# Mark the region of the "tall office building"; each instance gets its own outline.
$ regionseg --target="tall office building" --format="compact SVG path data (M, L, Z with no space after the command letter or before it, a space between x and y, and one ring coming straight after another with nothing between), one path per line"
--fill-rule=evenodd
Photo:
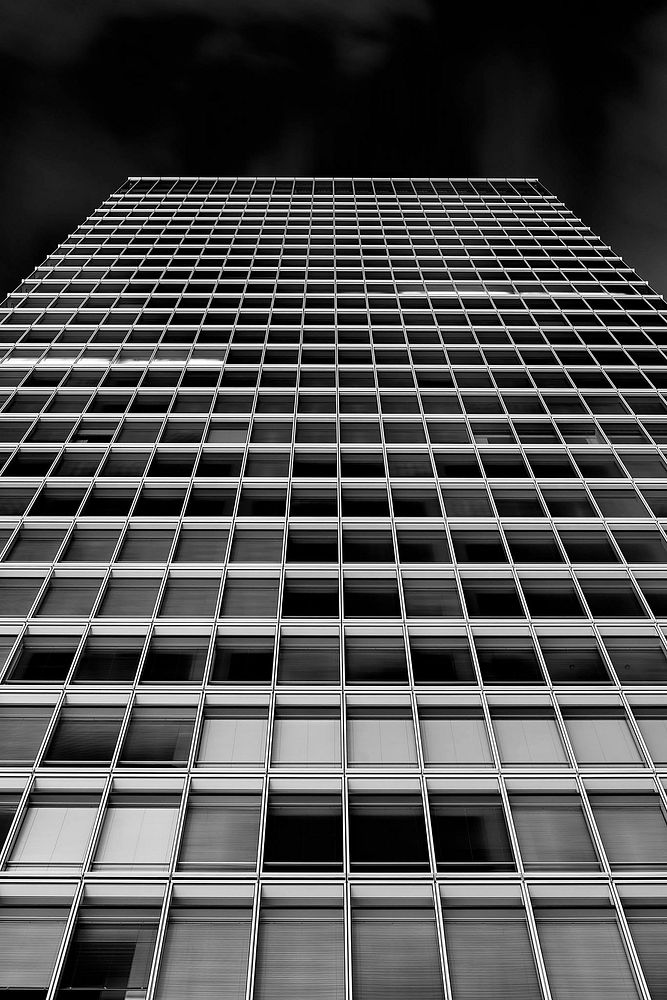
M667 305L536 180L131 179L103 203L1 306L0 344L0 998L15 1000L658 1000L667 997L667 590L667 462Z

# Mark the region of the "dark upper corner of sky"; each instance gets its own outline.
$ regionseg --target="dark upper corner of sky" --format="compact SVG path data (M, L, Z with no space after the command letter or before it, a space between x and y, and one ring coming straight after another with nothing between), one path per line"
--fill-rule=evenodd
M0 238L0 283L11 288L128 175L537 176L660 290L667 259L667 203L662 176L667 169L667 139L663 139L662 65L667 54L667 13L662 2L636 3L619 18L603 3L562 3L557 10L526 2L482 8L436 0L156 0L98 0L90 5L61 0L16 0L5 7L0 52L2 57L4 162L0 169L5 235Z

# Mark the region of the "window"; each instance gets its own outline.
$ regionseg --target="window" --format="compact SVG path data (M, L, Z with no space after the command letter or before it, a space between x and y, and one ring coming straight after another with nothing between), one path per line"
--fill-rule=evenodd
M481 636L474 641L484 683L495 684L521 684L542 683L542 676L532 642L527 638L505 636L496 638Z
M66 532L65 528L59 529L35 529L23 528L19 533L12 544L9 554L5 557L5 561L16 562L33 562L48 563L55 559Z
M261 635L223 636L216 643L211 679L213 683L253 683L266 684L271 682L273 667L274 638L271 636Z
M667 863L667 825L658 797L651 794L634 793L625 795L590 794L589 798L606 853L612 867L629 868L663 868Z
M267 708L260 705L254 706L235 705L223 708L210 708L204 717L198 754L198 764L206 766L228 765L251 766L258 766L264 763L268 718Z
M72 535L62 558L69 562L108 562L113 556L121 529L94 529L76 528Z
M352 792L349 799L350 855L351 870L373 872L394 871L427 871L429 865L425 825L421 797L417 794L399 794L387 795Z
M68 912L63 906L17 906L3 905L0 909L0 991L7 996L25 997L25 1000L41 1000L45 996L55 965L60 945L65 929Z
M182 1000L186 995L195 1000L244 1000L245 996L252 911L244 907L219 907L195 908L177 907L172 910L167 929L155 996L157 1000Z
M401 636L387 635L372 637L360 635L347 635L345 642L345 665L347 682L352 684L381 683L408 684L407 666L404 643Z
M582 870L597 870L599 865L581 805L577 796L564 794L518 795L511 797L511 810L524 866L528 871L537 870L564 869L571 871Z
M541 996L524 912L517 906L499 906L484 908L472 905L462 907L446 906L444 910L444 923L451 987L454 1000L530 1000Z
M187 642L179 637L159 636L152 639L145 659L141 677L142 683L198 683L202 680L207 656L208 644L206 640L194 640Z
M642 759L623 711L619 709L570 708L563 711L566 726L577 760L581 764L610 765L643 765Z
M183 766L187 763L194 726L194 710L162 707L135 707L124 740L119 762L123 766L129 767L154 766Z
M380 531L360 531L346 528L343 533L343 561L353 563L394 563L394 547L390 530Z
M569 579L557 578L549 580L524 578L521 582L530 615L535 618L581 617L585 614L573 584Z
M94 867L98 869L135 869L142 868L163 870L168 866L178 815L178 799L172 796L116 794L109 801L94 860Z
M658 766L667 762L667 708L656 706L638 706L633 708L633 713L636 719L643 738L647 746L652 759Z
M617 563L619 559L609 540L608 536L604 530L587 529L586 531L561 531L560 535L570 561L574 563Z
M401 617L401 610L397 584L395 577L377 577L370 579L350 578L346 577L344 581L344 613L347 618L376 618Z
M57 994L58 1000L81 997L116 997L120 1000L142 1000L146 994L157 934L159 912L148 909L122 909L111 907L99 908L83 907L69 949Z
M157 597L160 585L160 580L155 578L123 577L113 576L108 583L98 613L100 617L151 617Z
M51 706L7 704L0 706L0 766L21 766L33 764L49 723L52 712Z
M264 868L268 871L289 871L342 870L343 848L341 800L338 795L276 793L271 791L269 797L264 853Z
M224 561L228 537L228 531L223 529L199 529L186 527L181 529L174 558L176 562L193 563L220 563Z
M294 1000L342 1000L345 994L344 955L344 930L342 910L334 908L273 907L263 906L260 915L254 990L255 1000L276 1000L289 994Z
M430 799L431 822L438 870L478 871L483 870L511 870L515 868L500 797L491 795L478 795L462 796L435 794Z
M166 529L162 530L154 529L131 527L126 534L118 557L119 561L146 563L163 563L168 560L174 535L173 529Z
M75 648L71 643L56 636L43 638L37 637L28 639L22 647L9 675L9 680L14 683L43 683L60 684L65 680L74 658Z
M535 908L535 914L539 937L552 996L557 999L576 996L582 1000L608 1000L612 997L622 1000L632 1000L639 996L613 912L609 907L584 907L564 909Z
M339 617L339 606L338 583L336 578L329 578L320 576L299 578L288 576L285 580L284 586L282 614L284 617L301 618L324 617L335 618Z
M527 531L505 531L512 558L516 563L542 563L547 562L562 563L563 560L551 530Z
M463 637L426 634L410 634L410 646L413 671L416 684L475 683L476 679L468 641Z
M82 865L97 813L98 801L96 797L83 795L73 796L54 794L37 794L31 798L19 831L12 847L7 866L9 870L46 869L76 869Z
M459 562L486 563L503 563L508 562L500 535L496 530L486 530L471 531L452 530L452 539L456 558Z
M540 644L550 678L554 684L605 684L611 682L597 645L592 641L574 636L570 638L540 637Z
M237 529L234 534L230 558L230 562L253 563L279 563L282 559L283 531L256 531L241 529Z
M483 715L480 709L472 708L452 708L424 706L419 709L420 729L424 756L426 765L467 766L491 766L493 761Z
M34 602L38 592L43 582L43 577L0 577L0 617L23 617L27 615Z
M44 756L43 764L50 766L72 765L81 766L108 766L111 762L120 730L124 712L122 707L95 705L88 706L68 705L63 710Z
M463 613L457 587L454 580L431 577L423 578L410 577L403 575L403 588L407 618L439 618L462 617Z
M667 544L662 536L657 530L651 531L624 531L618 530L614 532L614 536L621 549L626 560L630 563L667 563Z
M396 706L386 707L377 704L373 706L348 707L347 724L348 762L352 765L393 765L398 766L413 765L417 763L417 755L412 717L412 713L409 706L402 707Z
M224 586L220 616L228 618L275 618L277 613L278 593L278 580L271 578L250 577L246 578L228 576Z
M73 678L74 683L131 683L134 679L143 647L143 639L127 636L116 636L111 639L101 637L89 639L77 663Z
M667 954L664 946L667 916L663 906L626 906L625 910L628 923L647 983L653 997L659 997L664 991L664 986L667 976Z
M338 538L336 530L324 530L290 529L287 543L286 558L288 562L298 562L302 563L315 562L338 562ZM276 561L280 561L281 555L279 554Z
M260 820L261 796L252 794L195 794L189 799L179 857L178 867L183 870L194 871L215 871L219 869L252 869L256 866Z
M437 933L433 910L423 905L423 899L401 909L378 906L355 906L352 911L352 965L353 993L356 1000L373 1000L380 996L389 1000L444 1000L444 994Z
M4 846L5 842L13 821L20 801L20 796L15 794L0 794L0 851Z
M506 765L567 765L568 761L563 746L555 719L550 709L517 708L517 709L497 709L492 712L493 725L502 763Z
M208 577L200 576L188 577L174 576L170 575L167 580L158 613L160 617L183 618L195 618L214 617L218 603L219 581L218 577Z
M305 705L301 707L293 706L278 706L274 720L272 750L272 761L273 765L296 766L330 766L340 763L341 756L340 735L340 715L337 708L320 707Z
M94 577L84 577L80 578L55 576L51 580L47 590L39 605L38 615L42 617L68 617L72 616L85 617L90 615L97 596L101 580Z
M637 635L630 637L605 637L605 646L621 684L664 683L667 679L667 659L662 647L654 637Z
M464 578L462 582L465 599L470 617L494 618L517 617L525 617L513 580L505 578L480 578L476 579Z
M340 656L338 636L314 635L286 635L281 636L278 659L278 680L279 684L320 683L337 683L340 676L339 660Z

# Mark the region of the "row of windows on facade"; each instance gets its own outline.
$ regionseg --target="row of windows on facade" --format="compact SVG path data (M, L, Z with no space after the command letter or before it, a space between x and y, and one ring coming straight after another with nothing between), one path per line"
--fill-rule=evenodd
M537 794L510 791L506 809L498 792L429 791L426 814L418 784L400 791L350 789L347 801L347 850L343 830L343 808L338 782L312 789L303 780L286 792L270 787L264 821L260 791L192 791L187 799L184 821L180 823L181 793L112 792L101 809L99 793L33 792L17 816L19 796L10 794L0 796L0 818L5 872L23 874L75 874L84 868L109 873L166 870L215 874L254 871L259 861L264 874L327 872L373 873L387 877L401 873L428 874L431 870L429 841L431 837L436 873L515 872L520 858L522 871L587 875L605 869L663 871L667 868L667 823L661 799L652 791L615 793L588 792L586 807L577 791L551 790L545 781Z
M604 636L605 658L593 637L578 633L551 635L539 630L540 653L547 670L542 667L531 638L524 634L474 635L474 660L468 640L464 635L409 630L410 669L402 633L389 629L371 635L347 628L343 645L345 682L352 685L407 685L412 677L416 685L539 685L548 682L555 685L609 685L617 679L624 685L653 685L667 682L667 658L662 644L653 633L620 634L615 627ZM140 682L148 684L200 684L204 679L214 684L271 685L274 675L275 641L272 629L255 632L242 631L217 636L209 672L209 633L190 637L153 634L144 654L144 635L90 635L80 651L78 635L26 636L12 658L4 680L17 684L63 684L70 677L73 684L132 684L141 664ZM284 631L279 640L276 669L278 685L341 684L341 645L336 628L324 634ZM14 643L15 636L3 636L0 650L5 663Z
M341 712L338 697L316 702L279 698L269 726L270 711L266 700L206 702L200 723L196 704L138 700L129 711L125 703L65 703L52 722L52 705L0 702L0 767L105 768L186 767L195 748L193 764L198 767L255 769L266 765L267 737L271 731L270 766L294 768L341 768L342 758ZM416 732L410 700L374 695L372 702L362 697L347 697L345 717L345 762L348 767L413 768L422 760L427 768L484 770L495 766L526 769L577 766L584 769L662 767L667 765L667 704L633 703L631 716L618 703L578 704L567 698L557 709L548 702L524 704L508 699L491 699L488 724L478 699L455 707L433 698L418 698Z
M441 575L420 577L404 572L399 583L394 574L344 575L342 586L343 605L341 609L338 574L334 569L316 575L287 572L281 585L280 575L227 575L220 600L220 574L201 575L135 576L113 574L104 585L103 577L94 575L76 576L57 573L48 579L40 575L4 575L0 577L0 617L75 618L136 618L211 619L275 619L278 615L287 619L433 619L489 619L619 619L645 619L650 616L667 617L667 596L661 576L638 576L639 591L621 570L603 579L594 570L578 572L576 582L562 570L557 576L527 576L520 578L523 603L514 577L497 574L462 577L463 602L455 578Z
M252 900L219 898L194 905L172 904L161 949L154 996L159 1000L245 1000L248 979L252 981L254 1000L343 1000L346 995L346 929L350 945L353 1000L441 1000L450 995L456 1000L536 1000L545 995L540 983L545 969L551 996L563 1000L574 995L584 1000L636 1000L645 995L637 980L640 974L655 998L661 997L667 969L662 943L667 919L663 901L645 906L640 898L625 900L621 915L605 898L566 897L559 903L545 898L537 891L531 908L537 934L533 938L524 908L514 895L486 902L476 896L443 898L444 949L432 900L412 888L395 900L377 891L354 896L349 918L344 917L338 886L328 892L311 897L295 888L293 895L265 896L260 910L256 950L252 942ZM147 995L158 937L160 910L158 905L99 905L89 902L80 907L54 995L59 998L85 996L87 1000L141 1000ZM69 907L5 906L0 911L0 988L31 1000L45 1000L64 936ZM442 957L449 987L445 994Z
M72 532L66 523L47 528L30 522L18 530L0 526L0 553L11 539L3 558L6 562L165 563L245 563L274 564L283 562L284 530L280 521L255 530L238 521L229 547L230 529L182 526L178 532L168 522L148 527L131 523L125 532L119 527L77 526ZM505 524L504 531L489 522L476 528L450 526L451 549L444 526L421 528L399 523L396 528L398 560L408 563L507 563L512 559L517 563L619 563L623 559L636 564L667 564L667 544L658 528L606 529L604 525L575 529L541 527L522 530ZM336 525L311 528L293 523L289 525L284 559L289 563L337 564L339 560L339 534ZM354 564L395 563L396 553L390 525L367 529L357 528L347 521L342 528L342 562Z
M303 195L394 195L449 195L472 196L505 195L532 198L541 201L550 194L537 179L501 178L489 180L485 178L473 179L420 178L416 179L326 178L244 178L224 177L220 178L180 177L167 178L129 177L115 194L138 194L207 195L231 194L244 196L264 194Z
M572 325L586 341L603 344L607 339L605 328L657 328L659 336L664 334L664 301L657 298L579 298L551 297L545 294L529 296L462 296L458 298L453 284L448 292L432 288L433 281L414 289L404 289L409 282L399 282L396 292L392 284L369 279L367 288L359 281L329 280L288 281L287 276L274 284L267 280L248 285L237 279L203 282L183 292L184 278L166 276L158 282L135 279L136 291L130 283L123 291L111 290L59 292L42 282L38 291L22 294L17 292L3 301L0 317L2 325L60 326L72 321L78 325L159 323L158 315L177 325L183 316L206 317L207 323L232 324L249 311L270 309L282 317L281 310L304 311L315 325L328 326L333 320L334 310L344 317L342 325L357 325L345 321L350 311L371 315L380 326L450 326L544 328L558 328L548 336L559 342L562 327L564 341L579 342L569 331ZM585 364L595 363L585 349L571 353Z
M62 419L49 411L33 410L43 417L0 421L0 441L14 443L27 435L27 447L13 452L5 446L0 456L0 465L8 462L4 476L39 476L82 477L97 474L103 477L135 478L147 475L153 478L236 478L242 473L244 449L217 450L214 445L246 445L249 423L241 419L182 419L172 414L166 421L104 418ZM472 419L470 435L464 421L426 419L430 443L463 445L451 451L434 448L435 474L442 478L527 478L586 479L665 478L667 474L658 449L612 450L604 445L650 445L642 426L659 442L665 437L667 422L660 420L602 422L601 430L593 420L558 420L557 431L550 421L522 421L513 424L524 450L516 448L516 438L506 422ZM428 445L420 422L393 422L389 430L367 420L311 421L271 420L264 417L254 420L243 474L249 478L285 478L290 472L290 452L279 447L264 452L257 446L296 444L291 474L300 478L335 478L338 473L337 449L331 446L311 453L309 444L335 446L340 436L340 470L343 478L384 478L388 471L391 478L433 478L434 472L426 447L414 448L408 454L395 445ZM109 454L74 448L45 450L43 444L104 445L115 438L114 445L153 445L159 436L161 446L151 459L151 452L114 447ZM471 444L514 446L490 450L465 447ZM203 438L207 446L202 453L181 446L201 443ZM534 445L557 445L544 453ZM165 445L180 445L180 450L169 450ZM106 457L104 468L98 472L102 457ZM386 459L380 447L384 438Z
M579 443L570 439L576 427L588 425L595 440L586 440L580 443L599 443L604 440L605 430L634 425L634 421L621 419L631 412L644 416L664 416L666 408L661 396L651 391L616 393L598 390L580 395L573 392L537 393L529 383L516 392L485 390L476 393L429 390L417 394L409 390L372 392L299 393L297 410L303 434L312 426L309 415L341 415L340 434L379 431L379 425L373 418L380 408L385 417L401 414L420 414L420 404L426 414L452 417L461 414L503 414L504 408L515 417L517 429L527 422L517 418L530 417L527 425L554 427L552 421L534 420L535 416L544 417L547 411L558 418L556 428L567 443ZM128 400L117 392L135 377L135 369L89 367L75 362L67 376L62 391L44 402L43 391L59 387L61 372L55 371L56 381L51 383L51 364L34 366L26 380L26 370L7 365L0 377L2 386L22 386L12 403L42 409L57 420L58 408L70 405L93 416L98 409L101 417ZM232 390L215 398L214 412L249 413L254 408L259 419L253 422L250 443L266 443L260 435L269 433L268 421L261 419L265 414L291 416L295 408L294 393L262 391L257 395ZM214 398L205 391L189 392L182 384L172 402L174 413L178 413L180 406L200 406L208 413ZM215 416L213 423L220 433L236 431L236 436L219 439L227 443L247 440L248 420L238 421L236 427L228 420ZM172 375L160 379L145 398L153 399L163 408L162 389L175 387ZM1 425L6 433L12 426L25 431L32 422L19 416L14 419L1 418ZM522 375L524 370L491 369L499 377ZM103 387L91 405L91 395L80 391L99 385ZM590 412L603 418L603 422L577 420ZM193 418L176 417L174 428L193 422ZM69 421L60 421L62 429L75 426ZM187 368L187 357L167 360L181 362ZM359 443L354 440L348 441L341 437L341 443Z

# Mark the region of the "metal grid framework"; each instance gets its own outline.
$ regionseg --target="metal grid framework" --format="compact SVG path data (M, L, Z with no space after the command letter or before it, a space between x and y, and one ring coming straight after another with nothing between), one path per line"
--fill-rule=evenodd
M210 997L410 997L660 997L667 972L662 943L667 925L667 657L665 642L667 309L663 300L536 180L130 178L1 304L0 313L0 803L0 988L26 989L26 997ZM218 927L209 937L237 969L224 985L177 987L178 927ZM91 940L117 941L118 925L141 926L132 973L115 981L73 957ZM18 967L10 946L18 930L46 956L42 968ZM371 957L398 948L406 978ZM293 944L287 994L279 951Z

